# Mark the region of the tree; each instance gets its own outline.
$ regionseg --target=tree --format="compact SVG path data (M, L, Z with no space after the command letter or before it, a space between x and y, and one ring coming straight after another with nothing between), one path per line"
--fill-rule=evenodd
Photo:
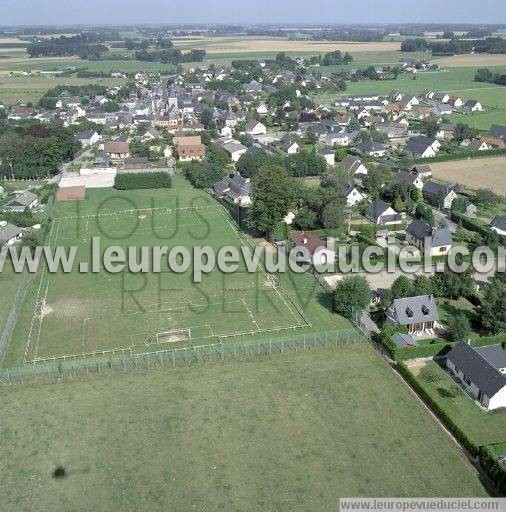
M201 117L201 122L207 130L208 129L214 129L216 126L215 120L214 122L212 111L208 109L204 109L202 112Z
M258 151L260 152L250 153L246 152L241 156L236 164L236 169L243 177L252 178L258 173L261 168L269 164L276 165L282 165L282 161L280 157L269 155L264 151Z
M294 207L295 199L295 191L293 181L285 168L280 166L272 165L268 165L261 168L257 174L252 178L253 200L253 204L250 211L250 222L253 227L264 233L271 233L284 216Z
M428 137L435 137L435 136L439 130L439 126L436 119L435 119L431 117L426 119L425 119L421 122L424 131Z
M438 272L432 276L431 280L433 287L433 291L436 296L454 299L471 295L474 290L474 282L472 265L469 265L468 269L464 272L455 272L448 267L448 264L443 272Z
M471 327L467 316L461 312L450 318L448 322L447 331L448 336L450 340L455 342L464 341L468 341L471 331Z
M354 314L359 314L367 307L371 300L372 294L364 277L360 276L351 276L346 278L337 284L333 299L333 311L347 318L352 318Z
M415 278L413 284L413 288L417 295L433 295L433 288L431 280L428 276L420 275Z
M489 206L493 207L498 205L502 200L501 196L495 194L492 190L485 188L479 188L475 193L473 198L474 202L480 205Z
M418 203L415 210L415 214L417 218L427 223L429 226L434 227L435 225L435 221L434 214L431 208L423 203Z
M206 148L206 161L207 161L220 167L224 167L230 163L230 159L227 153L220 147L213 143L210 143Z
M0 136L0 159L4 164L8 165L12 175L14 161L18 155L22 140L19 135L14 132L9 131Z
M486 331L492 334L498 334L506 331L506 309L504 306L506 303L506 284L499 278L497 278L492 280L490 284L487 285L484 291L484 296L481 309L481 322Z
M396 299L408 297L415 295L415 290L412 281L404 275L400 275L393 283L390 289L390 293L391 299Z

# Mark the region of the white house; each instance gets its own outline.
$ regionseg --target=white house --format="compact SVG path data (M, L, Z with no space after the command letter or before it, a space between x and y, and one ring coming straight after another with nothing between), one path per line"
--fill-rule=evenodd
M506 407L506 350L501 343L473 348L464 341L462 341L450 350L446 357L446 367L467 393L489 411Z
M36 195L30 192L24 192L8 203L4 207L4 212L23 212L26 208L33 209L38 203L38 199Z
M451 232L447 228L435 229L415 218L406 229L406 240L409 244L417 247L421 250L433 256L438 256L447 255L451 249L453 240Z
M247 152L247 147L242 144L234 139L229 140L225 141L221 144L222 149L228 154L233 162L237 162L243 154Z
M324 265L333 263L336 259L336 253L325 246L324 242L310 232L300 231L302 232L295 232L289 237L295 248L304 248L308 253L310 258L309 262L316 266Z
M265 125L264 125L260 122L256 120L252 119L246 123L245 132L249 135L254 136L266 134L267 130Z
M499 235L506 236L506 216L497 216L491 221L490 225L491 229L492 230L499 234Z
M92 130L88 130L79 132L75 136L76 140L80 143L82 147L93 145L101 139L101 137L96 131Z
M222 136L231 137L233 133L233 129L228 125L224 125L219 131L219 132Z
M413 186L420 190L424 189L423 188L423 183L419 176L408 172L398 171L394 177L393 182L397 184L401 184L405 183L409 185Z
M325 136L325 143L330 146L347 146L352 142L348 133L330 133Z
M299 151L299 145L296 141L287 140L282 145L287 154L297 154Z
M366 217L373 222L378 225L389 225L398 223L402 221L402 216L386 203L380 199L377 199L367 207L364 213Z
M483 107L481 103L477 100L468 100L464 105L465 109L472 112L483 111Z
M11 245L17 241L20 240L23 235L24 231L20 228L12 225L4 221L0 221L0 247L7 245L7 246Z
M335 164L335 153L332 149L328 148L323 148L317 152L318 156L324 158L328 166L333 167Z
M356 188L350 183L345 183L341 185L341 189L346 199L348 207L354 206L365 199L365 196Z

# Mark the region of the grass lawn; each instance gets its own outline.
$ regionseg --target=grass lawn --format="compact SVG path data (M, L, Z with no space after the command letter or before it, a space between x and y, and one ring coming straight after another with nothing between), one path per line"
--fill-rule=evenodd
M476 473L456 446L369 344L362 344L343 348L280 355L248 361L115 376L62 383L23 385L5 389L1 396L0 459L3 465L0 492L3 512L62 510L166 511L169 502L171 510L335 511L340 496L480 496L487 495ZM64 466L67 476L62 479L51 478L56 465Z
M14 272L10 263L6 262L3 269L0 273L0 295L2 298L0 301L0 334L2 333L5 326L6 321L11 309L13 300L16 295L23 276L23 274Z
M438 375L439 379L436 383L423 380L419 375L418 379L428 391L435 400L439 403L458 425L470 436L473 441L479 445L502 443L506 442L506 416L505 412L488 413L482 410L464 391L460 389L458 395L454 398L449 398L444 394L444 390L449 390L457 385L450 376L434 361L429 361L428 366Z
M450 319L459 313L464 313L471 324L471 326L478 324L479 320L474 305L465 298L462 297L456 300L445 299L441 298L437 299L437 303L440 322L445 326L447 326Z

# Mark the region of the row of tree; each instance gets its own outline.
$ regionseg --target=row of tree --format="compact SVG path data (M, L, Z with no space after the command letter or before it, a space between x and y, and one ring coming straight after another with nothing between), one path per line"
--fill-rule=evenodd
M475 81L493 83L499 85L506 85L506 73L495 73L491 72L488 68L481 68L476 71L475 77Z
M72 129L54 125L46 125L35 124L25 129L21 128L14 130L10 128L3 128L0 132L0 159L2 163L1 172L4 176L20 178L34 178L49 177L55 175L62 163L73 159L80 146L75 140L74 133Z
M192 49L188 52L184 53L179 49L169 48L170 49L152 50L151 51L145 50L140 50L135 52L135 58L136 60L152 62L160 62L164 64L171 64L176 65L188 62L202 62L206 55L206 50Z

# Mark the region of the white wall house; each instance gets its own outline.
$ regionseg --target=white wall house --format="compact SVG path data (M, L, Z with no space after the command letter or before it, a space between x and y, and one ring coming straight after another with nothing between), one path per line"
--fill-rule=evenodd
M489 411L498 409L506 408L506 352L501 343L474 348L462 341L447 353L446 365L449 371L465 391Z

